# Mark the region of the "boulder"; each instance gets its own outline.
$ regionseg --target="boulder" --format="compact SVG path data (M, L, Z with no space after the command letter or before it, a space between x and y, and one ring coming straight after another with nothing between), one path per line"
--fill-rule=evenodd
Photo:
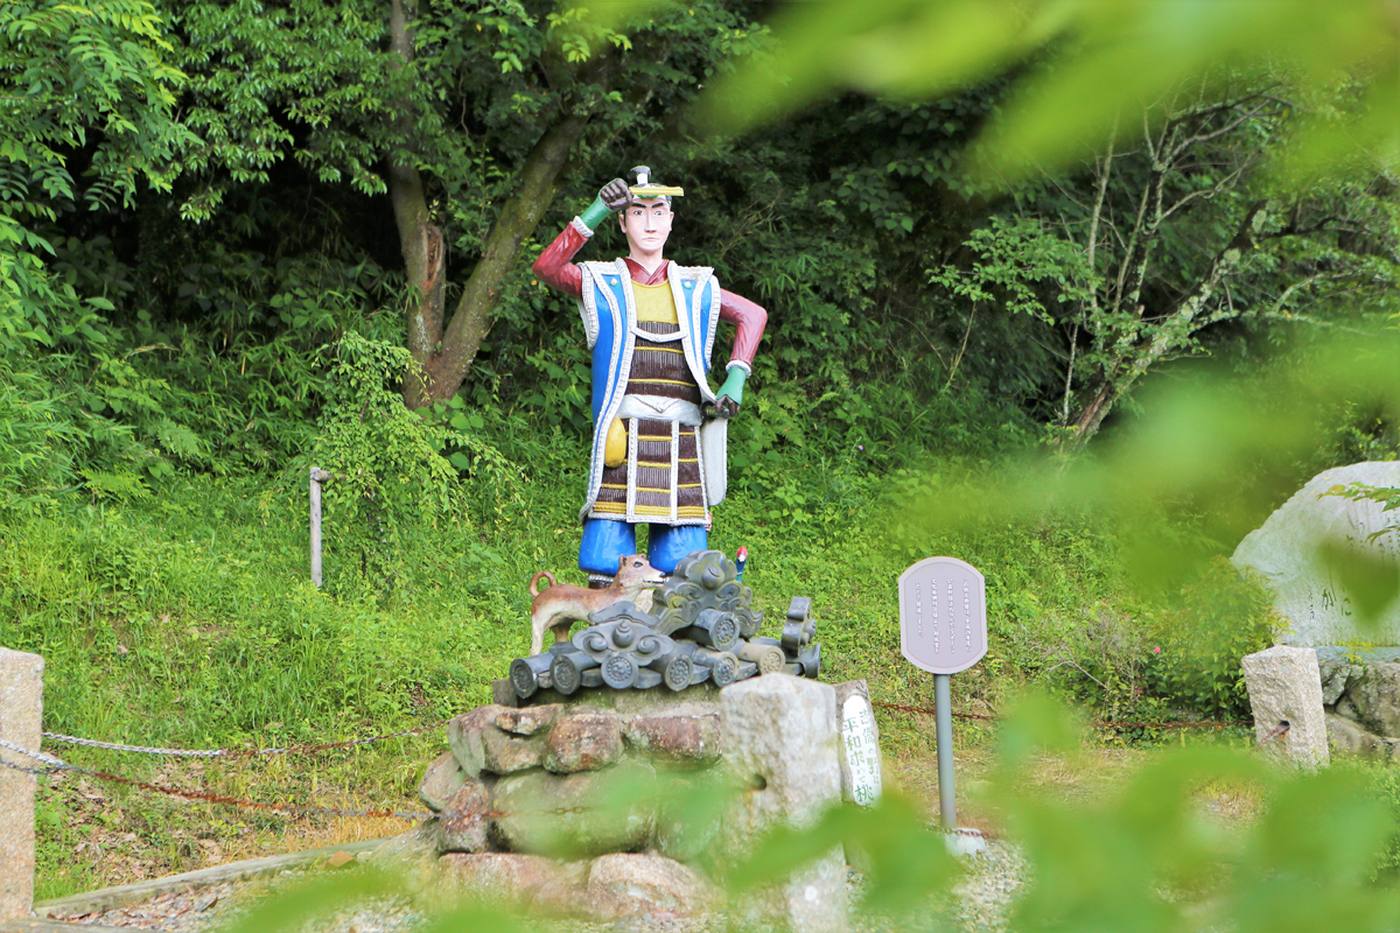
M442 882L466 895L509 900L523 905L550 908L563 904L579 905L583 903L585 863L559 861L535 855L508 853L454 853L445 854L439 861Z
M1368 730L1381 736L1400 737L1400 662L1373 662L1364 666L1349 680L1346 690L1357 721Z
M434 812L441 811L452 797L466 782L468 778L451 751L443 752L428 768L420 786L419 797Z
M544 737L537 733L527 736L513 734L502 730L497 723L504 717L508 723L513 721L508 716L518 711L495 705L490 705L477 708L450 721L447 728L449 747L464 772L470 777L475 777L484 772L501 775L538 767L544 757Z
M492 805L494 811L493 836L503 850L536 854L592 855L642 849L651 837L654 821L652 792L656 773L643 763L627 763L610 769L560 775L538 770L503 777L495 784Z
M470 779L451 798L438 816L439 852L481 852L487 849L491 810L490 790L478 779Z
M660 854L686 862L698 862L708 853L717 853L725 810L734 796L735 788L722 768L671 770L658 779L657 811L653 847Z
M1390 748L1383 739L1371 733L1354 721L1334 713L1327 713L1325 717L1328 739L1332 750L1337 753L1361 757L1382 759L1390 757Z
M591 916L599 919L616 920L632 917L697 916L722 905L722 896L699 874L684 864L663 856L647 853L607 854L594 859L589 868L586 885L586 898Z
M450 720L446 729L449 748L463 770L469 777L476 777L484 769L485 757L482 735L485 730L495 729L496 716L507 708L492 705L477 708Z
M496 726L505 732L520 736L533 736L552 725L564 707L558 704L507 709L497 714L495 721Z
M636 715L628 719L625 729L626 740L633 748L650 753L660 759L675 762L701 763L715 761L721 753L721 720L718 707L707 705L679 709L672 711Z
M623 749L621 720L609 711L575 712L559 718L549 731L545 747L544 766L547 770L560 773L598 770L614 763L620 758Z
M1346 656L1336 653L1325 653L1319 650L1318 659L1321 682L1322 698L1324 705L1331 706L1337 703L1344 693L1350 680L1360 674L1362 666L1351 662Z
M1231 559L1234 564L1260 573L1274 593L1276 609L1290 625L1282 641L1297 646L1323 646L1362 643L1391 646L1400 644L1400 598L1392 598L1371 625L1359 627L1350 596L1340 585L1317 551L1325 543L1348 548L1395 567L1400 575L1400 535L1372 536L1395 520L1395 513L1383 513L1381 504L1368 500L1356 501L1325 494L1333 488L1358 483L1381 487L1400 487L1400 462L1365 462L1320 472L1240 543Z

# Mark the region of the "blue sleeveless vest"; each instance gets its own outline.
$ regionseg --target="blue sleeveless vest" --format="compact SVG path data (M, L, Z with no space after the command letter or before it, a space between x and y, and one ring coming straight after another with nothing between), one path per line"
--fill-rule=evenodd
M592 385L591 408L594 420L589 488L582 514L587 515L600 489L607 428L620 407L628 379L635 345L636 307L630 272L624 259L609 262L587 262L579 264L583 274L580 310L592 356ZM716 395L706 379L719 320L720 287L710 267L683 267L671 262L668 268L668 279L677 312L684 358L706 402L713 402Z

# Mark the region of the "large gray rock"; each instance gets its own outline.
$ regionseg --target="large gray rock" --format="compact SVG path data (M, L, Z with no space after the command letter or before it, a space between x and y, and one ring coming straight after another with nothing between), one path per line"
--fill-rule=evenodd
M1365 462L1328 470L1316 476L1241 542L1231 559L1234 564L1261 573L1275 595L1275 607L1291 626L1282 641L1297 646L1341 645L1362 642L1377 645L1400 645L1400 598L1393 598L1371 625L1359 627L1348 595L1318 555L1318 546L1326 542L1343 545L1395 565L1400 574L1400 534L1387 534L1373 540L1372 535L1396 520L1396 514L1383 512L1379 503L1324 495L1330 488L1357 483L1383 487L1400 487L1400 462Z
M1390 662L1372 662L1364 666L1348 680L1347 695L1355 712L1355 718L1368 730L1381 736L1400 737L1400 663Z
M488 836L491 823L491 804L490 791L484 783L476 779L469 779L448 801L436 820L439 830L439 850L445 852L451 851L472 853L485 851L488 847Z
M1318 659L1321 679L1322 697L1324 705L1331 706L1337 703L1344 693L1351 679L1358 676L1362 670L1361 665L1352 663L1346 656L1333 653L1328 655L1318 651Z
M619 853L601 856L593 860L588 871L586 895L590 916L598 919L617 920L629 917L668 916L696 916L721 905L721 897L700 874L680 862L652 853Z
M1388 760L1393 756L1396 740L1383 738L1372 733L1356 722L1343 716L1333 713L1327 713L1325 718L1329 743L1332 751L1341 754L1381 760Z
M713 762L721 754L721 719L718 706L713 703L683 705L672 710L631 716L626 723L625 736L632 747L666 761L686 763Z
M561 775L535 770L498 779L492 794L493 834L501 848L520 853L577 856L641 849L651 837L654 823L654 770L641 762L630 762L605 770Z
M0 922L28 916L32 908L35 860L34 803L36 784L35 775L0 766ZM0 738L26 749L36 751L40 749L44 660L37 655L0 648ZM0 760L34 768L36 763L8 750L0 749Z
M527 735L501 728L498 721L517 728L518 711L490 704L450 720L447 729L449 747L464 772L472 778L484 772L495 774L509 774L541 766L545 753L545 737L536 730Z
M733 684L720 693L725 760L742 786L749 788L726 813L724 851L738 854L749 848L766 831L784 823L803 827L841 800L841 773L838 749L836 694L831 685L781 674L771 674ZM847 929L846 865L839 847L791 875L788 879L742 899L737 906L743 926L790 928L805 931L841 931Z
M1242 661L1258 740L1267 753L1305 768L1314 768L1329 763L1327 735L1322 699L1321 680L1316 654L1312 649L1279 645L1244 657ZM1286 724L1286 731L1279 731Z
M618 716L608 710L569 713L555 721L547 736L544 768L559 773L597 770L615 763L623 753L622 724Z
M441 811L468 779L452 752L448 751L442 753L428 768L420 786L419 797L434 812Z
M439 860L441 882L469 896L482 896L507 900L527 906L555 909L570 905L576 910L583 901L586 864L579 862L563 862L535 855L507 853L448 853Z

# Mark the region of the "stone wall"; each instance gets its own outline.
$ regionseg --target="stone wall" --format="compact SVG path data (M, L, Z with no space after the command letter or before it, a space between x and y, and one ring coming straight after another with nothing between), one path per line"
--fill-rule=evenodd
M1338 648L1319 648L1317 651L1328 738L1334 749L1347 753L1386 760L1400 760L1400 649L1375 649L1366 651Z
M431 825L444 877L470 889L495 891L539 908L610 918L649 913L697 913L725 905L702 871L716 859L737 860L764 831L780 822L801 825L842 799L836 692L829 684L771 673L718 690L707 685L683 691L588 691L568 700L518 708L492 703L455 718L448 727L448 749L428 767L421 789L422 800L437 814ZM746 898L740 909L747 923L817 930L844 928L846 920L845 863L839 850L819 860L785 883Z

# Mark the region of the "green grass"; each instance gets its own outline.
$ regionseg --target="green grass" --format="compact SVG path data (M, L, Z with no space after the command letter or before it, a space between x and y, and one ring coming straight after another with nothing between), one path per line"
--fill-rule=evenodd
M324 741L388 732L435 720L489 701L491 681L528 649L528 578L540 568L576 581L577 503L583 469L566 448L552 466L527 475L522 507L491 520L420 529L407 539L396 590L381 599L318 592L307 579L305 498L299 473L271 479L188 477L170 482L160 496L122 504L69 500L58 510L8 523L0 555L0 643L46 657L45 729L135 743L194 747ZM954 680L956 706L995 710L1019 684L1038 680L1107 711L1163 714L1169 701L1143 693L1151 631L1170 617L1136 599L1119 568L1112 532L1084 521L948 532L918 539L901 530L901 475L884 476L857 463L793 460L783 469L751 468L718 511L711 546L751 551L746 577L773 631L793 595L812 596L828 681L865 678L877 700L930 705L933 682L900 657L896 578L909 563L932 554L954 554L981 568L987 577L990 649L985 661ZM51 896L265 850L290 848L289 834L313 843L396 829L389 821L286 820L67 779L45 792L41 810L40 895ZM62 750L73 763L264 800L415 807L416 783L442 741L432 734L355 751L294 758L175 765L86 750ZM895 758L925 758L930 752L929 724L909 715L880 713L885 753ZM335 499L327 492L327 582L346 570L337 543ZM990 729L960 725L960 742L978 744ZM974 469L947 461L944 472Z

